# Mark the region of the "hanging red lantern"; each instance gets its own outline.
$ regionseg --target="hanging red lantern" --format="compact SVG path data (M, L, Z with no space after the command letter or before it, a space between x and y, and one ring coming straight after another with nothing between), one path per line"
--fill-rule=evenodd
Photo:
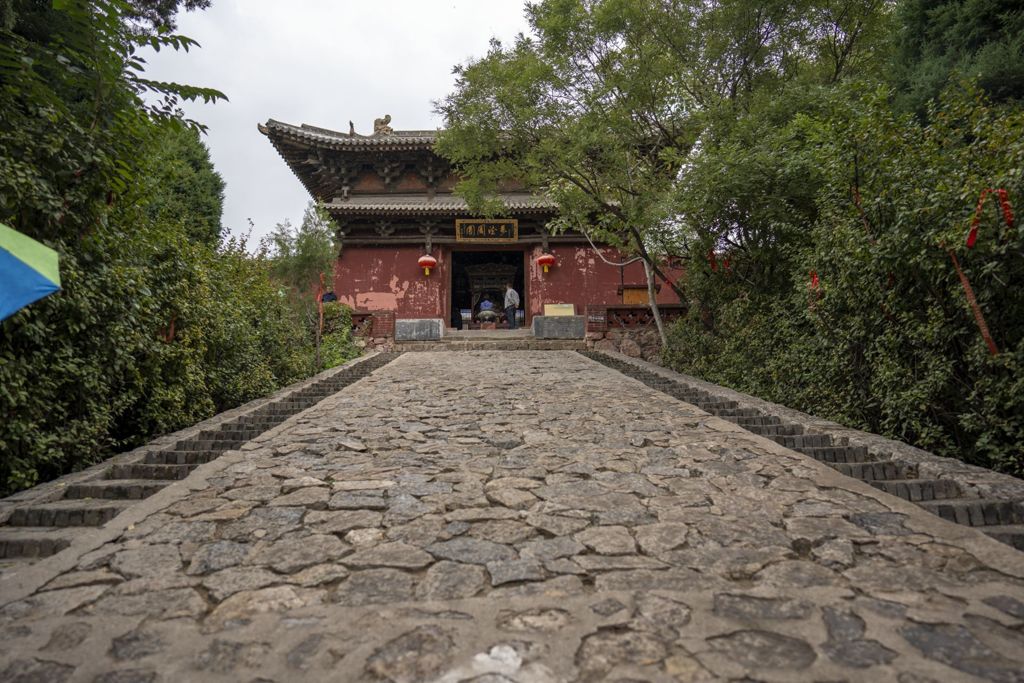
M418 266L424 269L425 276L429 276L430 272L430 269L436 267L437 261L431 254L425 254L418 259Z
M544 253L537 258L537 263L543 268L543 272L547 274L549 267L555 265L556 261L555 256L549 253Z

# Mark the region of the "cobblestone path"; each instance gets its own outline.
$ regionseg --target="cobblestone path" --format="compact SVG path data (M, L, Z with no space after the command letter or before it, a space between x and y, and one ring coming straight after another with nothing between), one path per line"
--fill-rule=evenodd
M410 353L142 502L56 556L2 578L0 598L0 681L216 681L590 681L735 680L794 681L1024 681L1024 555L969 528L958 526L660 393L572 352Z

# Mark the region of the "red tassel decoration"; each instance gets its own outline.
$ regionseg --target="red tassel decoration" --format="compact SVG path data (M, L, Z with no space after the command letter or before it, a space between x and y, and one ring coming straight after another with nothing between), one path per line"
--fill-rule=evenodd
M983 207L986 200L990 194L995 194L1000 205L1004 221L1009 229L1013 229L1014 217L1008 196L1008 192L1002 188L995 189L987 188L981 192L966 240L966 246L970 249L974 247L977 239Z

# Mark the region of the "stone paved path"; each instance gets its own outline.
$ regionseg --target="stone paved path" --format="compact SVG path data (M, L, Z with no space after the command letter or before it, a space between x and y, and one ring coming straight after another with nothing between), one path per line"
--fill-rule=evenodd
M966 527L951 524L570 352L411 353L162 491L42 564L3 576L0 589L0 681L468 681L857 680L913 682L964 680L1024 681L1024 555Z

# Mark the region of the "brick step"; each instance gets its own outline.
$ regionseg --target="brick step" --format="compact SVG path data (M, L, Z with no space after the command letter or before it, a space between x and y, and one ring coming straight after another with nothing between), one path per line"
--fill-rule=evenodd
M731 417L735 417L739 418L744 417L761 417L762 415L758 410L750 408L733 408L731 409L718 409L714 414L720 417L726 418Z
M1024 552L1024 524L1008 524L1006 525L994 525L981 527L979 530L999 541Z
M404 352L433 351L523 351L527 350L538 351L553 351L558 350L581 351L586 349L586 340L529 340L516 340L436 341L430 342L419 341L401 342L395 344Z
M667 393L682 401L698 406L706 404L712 400L708 396L702 395L696 395L686 392L669 391ZM724 411L732 410L744 412L749 411L749 414L754 415L758 414L757 411L749 409L740 409L721 409L724 414L733 414Z
M125 509L130 503L98 500L71 499L17 508L13 511L6 524L12 527L62 527L101 526Z
M703 410L710 412L721 409L736 409L739 404L735 401L722 401L714 400L714 401L702 403L700 406Z
M830 466L845 475L866 481L896 480L917 479L917 466L905 462L893 460L889 461L862 463L830 463Z
M321 399L334 393L344 387L333 388L335 386L328 386L314 385L314 386L294 392L288 396L290 400L308 399L313 398Z
M0 558L41 557L48 557L69 546L73 539L82 531L73 527L47 527L43 528L33 527L1 527L0 532Z
M217 430L203 430L195 435L194 439L203 440L221 440L248 441L260 435L265 430L253 429L241 429L239 428L223 429Z
M846 446L847 439L843 438L836 440L832 436L825 434L800 434L798 435L777 435L768 437L783 446L791 449L798 450L805 448L827 447L834 446Z
M113 500L138 500L146 498L154 494L172 482L166 481L161 481L134 479L123 479L119 480L103 479L69 485L66 490L65 499L79 499L88 498Z
M171 450L162 450L160 451L152 451L146 454L141 464L152 465L197 465L212 461L223 453L219 451L193 451Z
M958 485L953 480L915 479L908 480L870 481L871 485L885 492L912 502L953 499L963 495Z
M759 435L768 437L784 435L798 435L803 433L803 426L796 424L780 424L778 425L750 425L744 427L746 430Z
M961 499L957 500L947 500L927 501L919 503L921 507L945 519L962 525L975 526L1018 525L1024 524L1024 502L980 499Z
M745 428L750 427L755 427L775 425L781 424L781 420L777 417L773 416L757 416L753 417L747 416L727 416L719 415L717 410L713 414L733 423Z
M130 464L115 464L107 472L107 479L142 479L165 480L177 480L184 479L198 465L194 464L140 463L132 463Z
M285 404L274 404L263 410L261 415L265 417L278 418L282 420L306 409L312 404L292 402Z
M209 440L188 439L179 441L175 445L175 450L190 451L223 451L235 449L245 443L245 441L233 440Z
M866 447L860 446L833 446L811 447L805 447L794 448L799 452L809 456L821 462L830 463L865 463L878 461L877 457L869 454Z
M262 433L280 424L282 420L271 417L264 417L256 415L241 417L237 424L232 424L233 428L257 430Z

